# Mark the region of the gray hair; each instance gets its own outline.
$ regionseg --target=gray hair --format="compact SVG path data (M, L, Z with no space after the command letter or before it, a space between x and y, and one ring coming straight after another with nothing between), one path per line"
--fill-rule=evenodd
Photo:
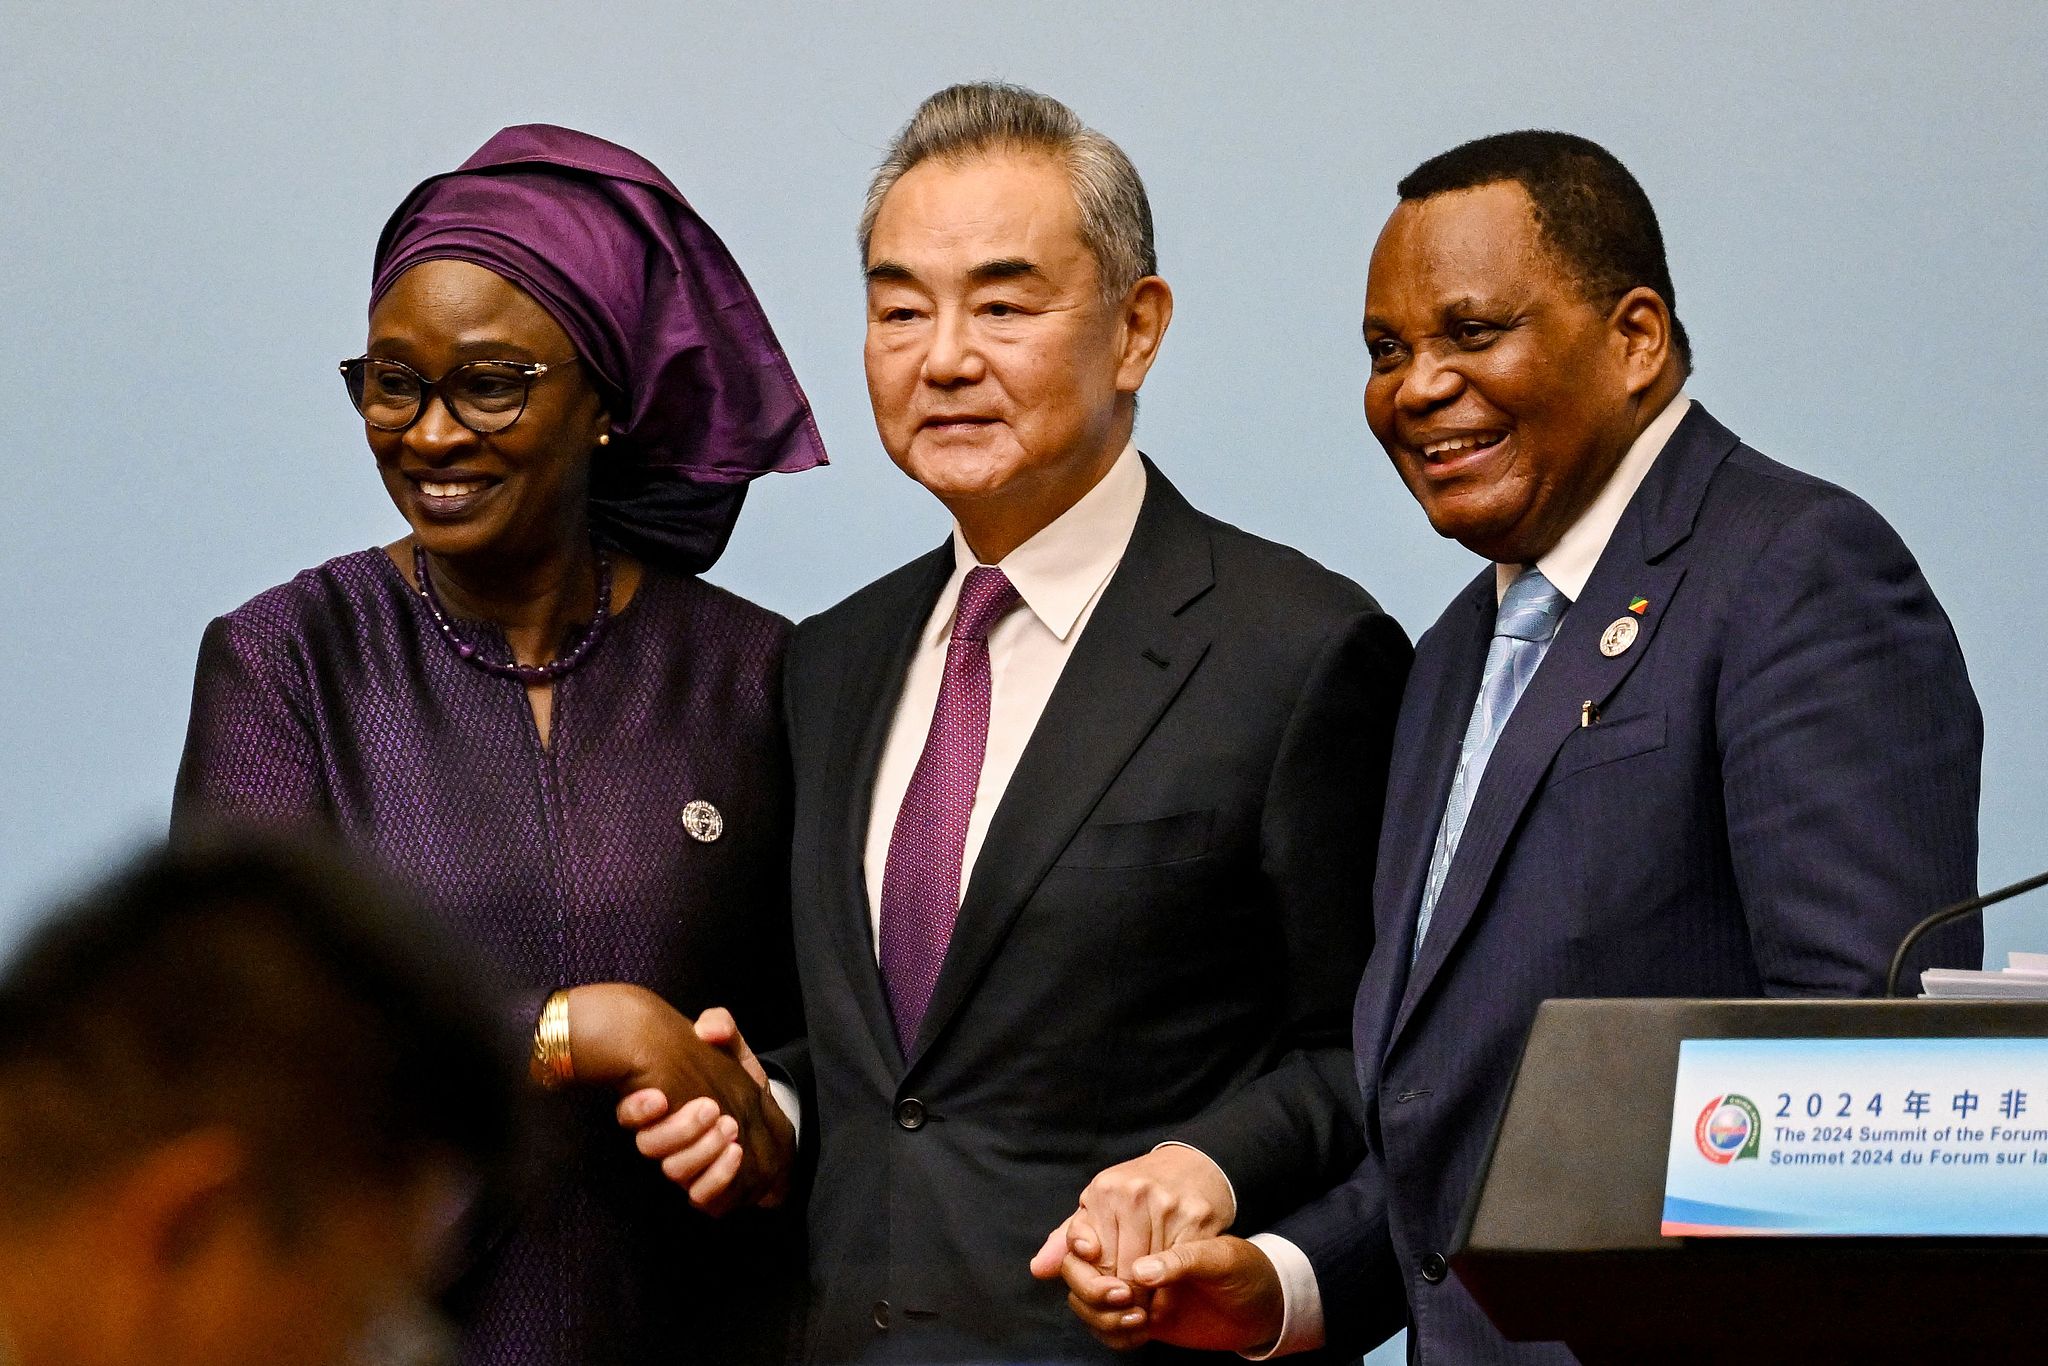
M1128 157L1113 141L1085 125L1071 109L1054 98L1007 82L978 82L952 85L927 98L890 144L870 183L859 223L859 245L864 265L883 198L904 174L929 159L958 164L995 151L1035 151L1051 156L1065 167L1079 215L1081 239L1096 260L1104 298L1114 301L1157 268L1152 218L1143 183Z

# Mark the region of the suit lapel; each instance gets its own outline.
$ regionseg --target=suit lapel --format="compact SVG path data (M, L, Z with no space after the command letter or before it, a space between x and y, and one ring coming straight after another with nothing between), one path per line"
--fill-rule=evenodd
M1490 757L1419 955L1416 959L1388 1037L1397 1038L1470 925L1508 843L1559 748L1580 722L1585 701L1601 708L1628 675L1650 652L1665 612L1686 572L1686 556L1672 553L1688 536L1711 475L1736 441L1696 404L1679 426L1622 517L1583 592L1568 611L1546 655L1508 721ZM1636 639L1620 654L1608 655L1600 646L1609 625L1626 616L1637 623ZM1403 907L1412 942L1416 906ZM1647 600L1642 612L1630 610L1637 598ZM1443 794L1437 794L1436 818L1441 819ZM1421 842L1433 842L1434 826Z
M1065 846L1197 667L1209 644L1207 634L1177 615L1214 583L1208 532L1190 506L1147 460L1147 492L1130 545L1073 649L991 821L967 887L946 956L913 1051L913 1067L963 1004L1014 921Z
M870 813L880 760L918 640L955 565L951 541L906 567L899 591L878 596L862 631L877 651L844 671L833 729L832 768L825 781L822 807L827 830L839 845L835 856L822 860L825 867L839 871L827 888L827 919L840 945L838 956L883 1057L894 1067L901 1057L877 961L864 863Z
M1375 903L1384 913L1376 917L1376 940L1399 944L1403 979L1419 913L1419 905L1463 736L1475 700L1496 613L1493 570L1489 567L1446 611L1434 627L1408 683L1402 707L1426 711L1413 742L1395 759L1400 771L1390 776L1388 809L1383 822Z
M1403 697L1390 768L1374 889L1374 946L1355 1001L1353 1018L1355 1063L1372 1133L1378 1093L1376 1072L1408 974L1420 899L1462 737L1475 695L1495 616L1491 568L1455 599L1420 642Z

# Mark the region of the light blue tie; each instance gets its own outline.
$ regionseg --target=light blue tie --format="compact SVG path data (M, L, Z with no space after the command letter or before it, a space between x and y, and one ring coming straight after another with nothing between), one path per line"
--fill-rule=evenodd
M1497 739L1548 648L1569 601L1537 570L1530 566L1510 583L1500 603L1477 697L1461 746L1459 760L1434 846L1420 907L1411 960L1418 955L1460 841L1462 830Z

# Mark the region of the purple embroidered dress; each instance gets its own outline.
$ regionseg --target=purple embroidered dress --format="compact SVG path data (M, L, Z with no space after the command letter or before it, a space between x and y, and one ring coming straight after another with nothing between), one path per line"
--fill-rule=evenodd
M205 634L176 806L179 821L205 815L329 826L382 861L525 989L620 979L651 987L687 1014L727 1004L761 1047L793 1035L799 1022L786 907L789 808L776 681L787 622L702 581L651 570L586 662L557 683L549 748L540 745L522 685L486 674L458 658L383 550L333 559L215 621ZM606 1094L557 1095L523 1209L483 1234L456 1292L467 1361L499 1363L779 1361L790 1291L804 1275L793 1231L780 1217L745 1215L716 1223L696 1213L614 1122ZM706 843L687 835L681 813L691 801L708 801L723 816L723 833ZM464 622L465 635L505 658L506 646L484 623Z
M332 559L213 622L204 636L173 820L219 818L327 827L392 870L523 991L526 1028L549 990L592 982L638 982L691 1016L714 1004L732 1008L755 1047L771 1047L800 1029L788 916L789 782L778 695L787 621L698 579L724 548L752 476L823 463L814 421L757 301L730 255L658 169L624 148L570 130L534 125L503 130L457 172L427 180L394 215L378 244L372 303L415 263L446 258L482 264L527 292L560 322L606 401L611 437L590 466L591 534L643 563L639 588L554 689L550 743L542 746L523 686L460 657L421 597L382 549ZM770 1362L784 1359L804 1278L797 1220L752 1210L715 1222L697 1213L613 1120L614 1095L573 1087L547 1098L531 1179L514 1209L484 1215L452 1296L465 1361L493 1366ZM485 622L455 623L485 659L511 658L504 636Z

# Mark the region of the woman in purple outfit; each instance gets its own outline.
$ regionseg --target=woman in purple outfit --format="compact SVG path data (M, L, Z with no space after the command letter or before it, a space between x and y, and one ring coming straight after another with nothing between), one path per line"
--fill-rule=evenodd
M751 477L819 465L825 457L807 404L751 290L723 245L654 166L623 148L567 129L537 125L504 129L456 172L425 181L390 219L376 251L366 354L341 365L386 489L411 528L399 542L328 561L218 619L205 632L173 819L322 824L380 858L520 985L536 1080L551 1089L531 1188L520 1209L484 1222L452 1293L466 1361L489 1363L751 1362L780 1359L803 1272L794 1226L773 1213L710 1224L636 1149L613 1109L641 1088L694 1095L762 1084L756 1072L698 1040L691 1019L713 1005L732 1007L759 1042L799 1026L787 915L788 783L777 699L786 621L699 579L724 548Z

